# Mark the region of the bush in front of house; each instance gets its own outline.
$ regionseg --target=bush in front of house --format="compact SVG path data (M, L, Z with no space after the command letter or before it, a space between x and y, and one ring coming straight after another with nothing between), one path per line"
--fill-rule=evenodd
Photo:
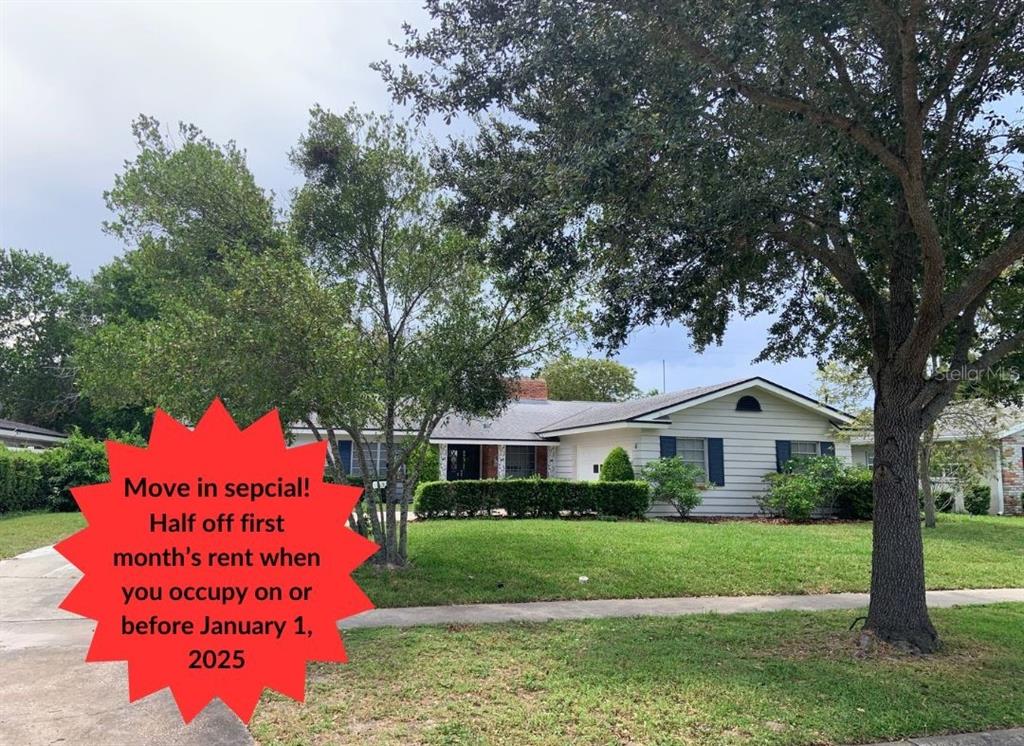
M873 475L869 468L857 466L843 468L827 488L830 494L826 496L826 500L831 503L837 517L850 520L870 520L873 515Z
M987 485L974 485L965 492L964 499L964 506L966 511L972 515L984 515L988 514L991 502L991 488Z
M782 472L772 472L763 477L768 489L757 498L761 510L768 515L795 521L807 521L817 513L832 508L837 484L844 476L849 467L833 456L819 456L792 460L785 465Z
M631 481L635 480L635 474L629 456L622 447L615 447L609 453L600 467L599 481L616 482Z
M823 496L817 483L807 474L796 472L767 473L764 478L768 488L756 499L763 513L771 516L796 521L807 521L823 504Z
M496 480L472 480L421 482L416 489L414 508L417 515L424 518L456 518L490 514L493 510L504 510L510 518L603 515L626 518L641 518L650 506L649 486L644 482L633 481L613 482L582 482L532 477L531 478Z
M32 452L13 451L0 446L0 514L22 511L43 509L47 507L47 499L48 493L43 482L40 454Z
M641 476L650 485L652 501L668 502L675 508L681 517L686 517L692 509L702 502L701 490L707 488L705 475L701 469L692 464L687 464L677 457L670 457L650 461L641 468Z

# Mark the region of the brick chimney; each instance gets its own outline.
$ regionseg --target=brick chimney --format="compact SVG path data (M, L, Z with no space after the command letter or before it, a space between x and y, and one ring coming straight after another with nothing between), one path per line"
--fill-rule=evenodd
M520 400L548 400L548 391L545 379L523 378L511 380L510 384L512 391L513 397Z

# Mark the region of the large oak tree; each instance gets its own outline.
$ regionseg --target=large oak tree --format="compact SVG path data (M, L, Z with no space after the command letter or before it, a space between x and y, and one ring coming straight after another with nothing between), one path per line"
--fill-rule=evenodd
M478 117L479 136L449 148L439 161L459 196L453 215L471 229L498 238L497 258L527 286L585 277L592 281L603 310L597 329L613 346L635 325L676 318L688 323L698 347L719 341L731 315L772 311L778 316L761 357L775 360L806 353L868 367L875 388L875 521L870 609L866 627L882 638L929 651L939 643L926 608L916 452L922 431L937 418L964 376L982 374L1021 352L1024 236L1020 127L998 113L998 103L1020 86L1024 67L1024 3L1000 0L865 0L813 3L779 0L652 2L648 0L428 0L431 28L406 30L404 66L379 65L398 99L413 101L421 113ZM930 372L926 364L936 350L949 350L946 367Z

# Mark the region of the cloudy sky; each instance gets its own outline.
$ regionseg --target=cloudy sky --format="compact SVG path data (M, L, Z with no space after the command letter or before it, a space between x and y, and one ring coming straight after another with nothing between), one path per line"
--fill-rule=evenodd
M286 154L304 128L309 107L315 103L340 111L354 104L363 110L385 110L393 106L379 76L368 68L370 62L394 55L387 41L400 38L402 21L423 25L426 18L417 1L397 1L281 3L40 2L0 1L0 244L42 252L69 263L77 275L86 276L126 248L101 232L101 222L108 217L102 196L125 159L135 154L129 122L143 112L169 125L181 120L196 124L217 142L233 139L247 150L250 165L261 185L274 191L281 206L299 179L287 163ZM770 318L734 322L724 345L699 356L691 350L685 332L677 326L637 331L619 359L637 369L640 388L661 388L663 360L669 390L758 374L809 393L814 387L814 363L799 359L780 366L750 364L761 347ZM440 124L430 134L444 135Z

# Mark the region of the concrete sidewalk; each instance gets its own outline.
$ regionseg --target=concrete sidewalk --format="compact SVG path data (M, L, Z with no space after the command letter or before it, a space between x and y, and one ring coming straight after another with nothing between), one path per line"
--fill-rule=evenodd
M134 703L128 701L126 663L84 663L95 623L60 610L57 606L81 575L49 546L0 563L0 691L0 744L31 746L38 744L94 744L98 746L245 746L254 743L245 726L219 700L209 705L190 725L185 725L168 689Z
M345 629L451 624L477 624L519 621L524 622L645 616L676 616L709 613L730 614L788 610L803 611L848 610L866 608L869 600L868 593L837 593L816 595L780 595L729 597L725 596L567 601L433 606L375 609L341 621L338 626ZM1009 602L1024 602L1024 588L1010 589L989 589L929 591L927 596L929 607L936 608Z
M1024 746L1024 729L1011 729L964 734L940 736L914 737L895 742L873 744L870 746L902 746L906 745L919 746Z

